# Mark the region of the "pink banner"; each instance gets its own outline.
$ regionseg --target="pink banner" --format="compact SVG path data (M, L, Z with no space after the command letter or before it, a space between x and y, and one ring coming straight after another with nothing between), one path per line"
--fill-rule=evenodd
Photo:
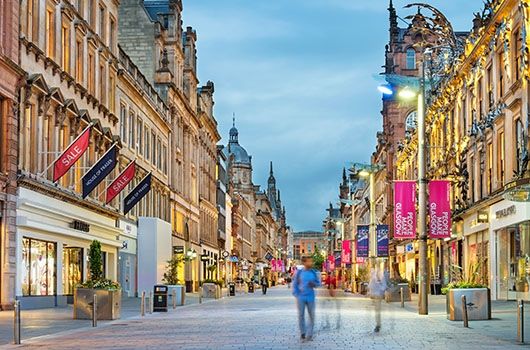
M342 264L351 264L352 260L351 259L351 241L349 240L344 240L342 243L342 249L341 260Z
M329 271L334 271L335 269L335 257L333 255L329 255L328 258L328 267Z
M271 263L271 271L274 272L275 272L277 268L276 259L273 258L270 263Z
M416 237L416 211L415 207L416 199L416 183L413 181L394 181L394 233L393 237L396 239L410 239Z
M450 181L444 180L433 180L429 182L429 204L430 228L429 237L433 239L442 239L451 237L451 215L450 196L451 186Z

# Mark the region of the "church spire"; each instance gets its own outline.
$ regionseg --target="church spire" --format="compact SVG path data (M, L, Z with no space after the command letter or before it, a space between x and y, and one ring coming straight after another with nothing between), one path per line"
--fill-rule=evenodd
M229 143L238 143L238 131L235 124L235 113L233 113L233 127L230 129L229 134Z
M389 30L390 34L390 43L397 41L397 39L399 31L396 11L393 5L393 1L391 0L390 0L388 9L389 13L389 18L390 26Z
M346 170L347 169L343 168L342 181L342 185L345 186L347 185L347 179Z

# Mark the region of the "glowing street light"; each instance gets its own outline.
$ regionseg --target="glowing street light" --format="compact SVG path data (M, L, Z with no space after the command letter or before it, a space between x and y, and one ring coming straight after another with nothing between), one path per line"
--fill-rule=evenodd
M388 84L382 84L384 85L379 85L378 88L379 92L380 92L384 95L390 96L393 95L393 91L391 86Z
M418 95L418 93L412 89L408 87L405 87L399 91L399 97L406 100L411 100L417 97Z

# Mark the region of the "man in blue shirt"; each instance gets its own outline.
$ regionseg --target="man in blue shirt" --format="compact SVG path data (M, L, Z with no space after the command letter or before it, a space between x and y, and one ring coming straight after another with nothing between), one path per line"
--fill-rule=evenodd
M302 258L303 269L297 271L293 279L293 294L297 299L299 326L302 340L312 340L315 315L315 288L321 284L318 272L313 269L313 259L307 255ZM305 309L307 308L309 316L309 322L306 328L305 315Z

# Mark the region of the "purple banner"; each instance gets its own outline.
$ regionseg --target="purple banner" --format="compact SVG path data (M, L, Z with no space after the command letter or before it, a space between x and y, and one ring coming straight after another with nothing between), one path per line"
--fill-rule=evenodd
M369 225L358 225L357 228L357 242L356 246L357 250L357 255L356 255L359 259L360 257L364 258L369 257Z
M377 256L380 257L388 257L389 255L389 236L388 238L389 226L387 225L377 225L376 229L377 243Z

